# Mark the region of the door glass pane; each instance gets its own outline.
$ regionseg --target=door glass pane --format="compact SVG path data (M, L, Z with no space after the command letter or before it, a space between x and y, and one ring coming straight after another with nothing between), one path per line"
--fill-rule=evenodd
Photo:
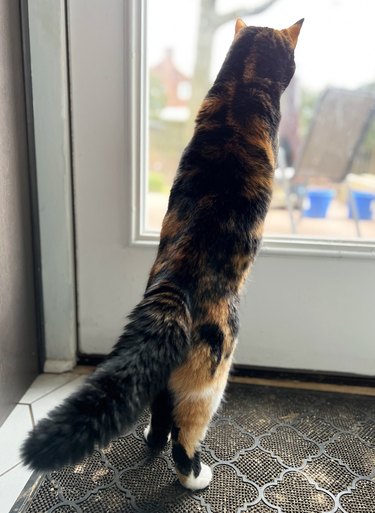
M195 113L219 69L232 40L237 8L248 13L244 18L247 24L285 28L301 18L305 19L296 53L297 73L282 98L282 119L280 127L280 149L272 205L266 220L265 234L336 239L375 239L375 59L369 58L373 48L373 21L375 17L375 3L355 0L264 0L255 1L235 0L147 0L147 37L149 96L147 190L145 220L145 230L158 232L167 206L168 195L182 151L192 135ZM259 14L250 14L255 8Z

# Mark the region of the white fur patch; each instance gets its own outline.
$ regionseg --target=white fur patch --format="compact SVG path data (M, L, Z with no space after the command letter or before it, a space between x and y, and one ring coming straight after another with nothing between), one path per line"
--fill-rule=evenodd
M220 387L216 386L210 386L197 391L190 391L184 395L183 400L192 401L197 401L201 399L211 399L211 406L210 404L211 411L211 416L215 413L220 405L223 397L226 385L226 381L220 385Z
M220 389L222 390L217 391L216 396L215 396L211 406L212 410L212 415L216 412L220 405L224 394L225 386Z
M188 477L182 484L186 488L192 490L199 490L203 489L207 487L211 481L212 477L212 471L208 465L201 463L201 471L199 475L195 478L193 470Z
M186 394L185 398L188 400L192 400L195 401L201 399L205 399L211 397L215 394L215 388L211 386L210 386L197 391L190 391Z
M143 435L144 433L144 437L147 443L148 440L148 436L150 432L151 428L150 423L144 430Z

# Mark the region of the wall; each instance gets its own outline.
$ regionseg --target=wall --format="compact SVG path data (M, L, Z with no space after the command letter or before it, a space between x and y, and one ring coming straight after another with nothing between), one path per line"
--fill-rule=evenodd
M1 114L0 135L0 425L35 377L38 371L36 323L36 313L34 295L33 260L31 225L31 216L25 106L19 2L12 0L0 1L0 110Z

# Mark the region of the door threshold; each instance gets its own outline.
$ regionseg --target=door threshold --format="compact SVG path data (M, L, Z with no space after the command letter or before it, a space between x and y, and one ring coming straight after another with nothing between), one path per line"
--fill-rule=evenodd
M311 382L305 382L296 380L280 379L264 378L241 376L235 376L231 375L228 381L232 383L268 386L272 387L296 389L317 391L339 393L360 395L375 396L375 387L361 386L341 384Z

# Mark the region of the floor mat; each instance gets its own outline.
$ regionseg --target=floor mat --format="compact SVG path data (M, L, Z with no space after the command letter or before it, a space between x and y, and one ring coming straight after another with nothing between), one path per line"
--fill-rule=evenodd
M202 448L202 460L213 467L213 480L208 489L197 493L185 491L177 482L169 447L157 456L151 456L144 443L142 434L149 417L146 411L134 430L109 445L106 449L96 452L80 464L33 479L31 484L20 497L13 509L12 513L188 513L234 513L238 512L261 513L375 513L375 397L370 397L242 385L230 385L226 395L226 401L215 417Z

